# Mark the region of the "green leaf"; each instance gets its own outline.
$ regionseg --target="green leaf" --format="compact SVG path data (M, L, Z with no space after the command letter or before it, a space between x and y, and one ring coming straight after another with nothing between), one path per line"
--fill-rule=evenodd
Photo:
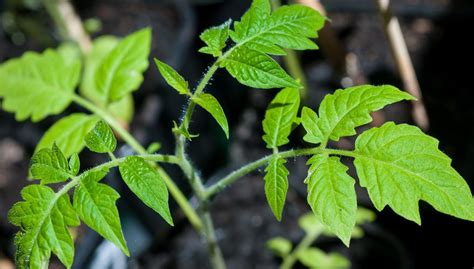
M267 241L266 246L269 250L271 250L274 254L284 258L285 257L291 252L293 246L292 245L291 241L282 237L276 237Z
M324 140L324 137L320 130L317 126L318 121L318 117L316 113L311 109L307 107L303 107L302 109L301 116L301 122L303 126L307 133L306 134L303 138L303 140L309 143L312 143L317 144Z
M80 161L79 157L77 153L75 153L70 157L68 165L70 172L73 176L75 176L79 173L80 167Z
M229 36L229 27L231 23L231 19L222 24L216 27L212 27L206 30L200 35L200 39L205 42L207 46L200 48L199 52L213 55L214 57L218 57L222 55L222 49L224 49L226 45L226 42Z
M116 245L128 256L129 252L123 235L118 211L115 204L120 195L113 189L109 186L98 182L106 175L108 171L96 171L92 172L87 172L83 175L80 183L74 193L74 198L73 205L81 219L90 227L102 236Z
M376 215L373 211L366 208L362 207L359 206L357 209L356 220L356 224L361 225L366 223L367 222L371 222L375 221L376 217Z
M42 149L35 153L31 159L30 172L33 178L41 180L41 184L48 184L61 182L65 181L72 176L67 159L65 157L62 153L60 149L54 144L51 149L47 148Z
M251 87L264 89L289 87L292 88L300 88L299 83L286 73L274 59L264 53L245 47L238 47L220 62L220 67L225 67L228 72L242 84Z
M354 163L362 186L367 188L370 197L375 206L380 212L387 204L398 214L419 224L421 223L418 207L418 201L422 200L427 202L439 211L460 218L474 221L474 200L467 184L463 179L451 166L451 159L438 149L438 140L427 135L416 127L404 124L399 125L389 122L378 128L373 128L361 134L356 140L355 159Z
M128 94L124 96L124 97L117 101L113 102L108 105L106 109L109 113L113 115L115 119L119 120L125 126L127 126L129 122L130 123L133 118L134 114L134 100L132 94Z
M128 156L125 160L119 167L120 173L125 182L130 189L137 197L161 216L168 223L173 226L173 221L170 212L168 202L168 191L164 181L156 169L140 157L132 156Z
M117 142L112 130L105 122L101 120L95 126L86 136L85 139L86 146L93 152L102 153L112 152L115 150Z
M191 94L189 89L188 82L176 71L170 66L162 62L155 58L154 60L157 67L159 71L167 83L180 94L185 95L189 95Z
M284 6L280 7L271 14L270 4L268 0L254 0L251 7L243 16L240 22L235 22L234 26L235 30L230 33L231 38L240 46L244 45L248 47L264 53L279 55L285 55L284 48L299 50L315 49L319 48L308 38L313 38L317 37L317 32L324 24L324 17L320 15L317 11L309 7L300 5Z
M71 103L74 90L79 80L81 65L80 61L76 61L66 62L62 56L54 50L49 49L41 54L33 52L26 52L22 57L8 61L0 66L0 98L3 98L2 108L6 111L16 113L16 118L18 121L27 120L30 116L33 122L39 121L50 115L59 114Z
M281 221L282 213L286 198L288 187L288 178L289 172L285 166L286 160L278 156L273 156L270 160L268 165L265 170L266 173L264 178L265 180L265 192L268 203L278 221Z
M221 106L216 98L210 94L206 93L202 93L197 95L193 95L191 98L192 101L196 103L203 108L213 116L224 132L228 140L229 136L229 129L227 119L223 110Z
M286 144L289 142L288 137L293 129L293 124L296 120L300 102L299 90L294 88L285 88L278 93L272 101L266 111L264 119L262 123L264 132L263 139L266 142L267 148L276 148Z
M307 141L313 143L325 143L330 139L337 142L341 136L351 136L356 134L355 128L371 122L370 112L378 110L389 104L405 100L413 100L415 98L407 93L403 92L392 86L385 85L381 86L363 85L345 89L341 89L330 95L326 95L319 108L319 119L312 114L309 118L313 120L307 120L303 120L303 125L308 133L306 137ZM313 124L315 119L316 125Z
M41 139L36 148L35 153L44 148L51 148L53 144L56 144L66 157L68 157L75 153L81 152L85 145L85 141L84 140L87 133L91 131L99 119L97 116L80 113L75 113L61 119L51 126Z
M305 231L305 233L310 234L319 234L325 231L325 227L314 213L310 212L305 214L298 219L298 224L301 229Z
M311 268L329 269L333 269L335 268L339 269L350 268L350 261L342 255L335 253L331 253L327 254L320 249L312 247L303 249L297 253L297 257L300 262L304 265Z
M326 155L314 155L308 162L310 166L307 177L304 182L308 184L308 202L314 212L325 226L327 226L328 230L335 234L348 246L356 220L357 204L356 195L354 187L355 181L346 173L348 168L340 162L339 157L329 157Z
M114 48L101 62L97 68L94 76L94 80L97 90L105 99L107 105L111 101L116 101L128 94L138 89L143 80L143 72L148 68L148 56L150 52L151 38L151 28L145 28L128 36L119 42Z
M51 252L55 254L64 265L68 268L72 267L74 252L74 242L68 230L68 226L76 226L80 224L79 220L71 204L67 194L59 196L49 187L41 185L31 185L24 188L21 193L24 200L15 204L9 212L8 217L11 223L20 227L20 231L16 234L15 243L17 247L16 260L16 264L19 269L33 268L31 269L47 268Z

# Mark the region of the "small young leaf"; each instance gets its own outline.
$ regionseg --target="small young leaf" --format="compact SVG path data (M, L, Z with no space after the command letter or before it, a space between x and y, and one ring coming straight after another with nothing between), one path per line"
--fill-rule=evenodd
M264 178L265 182L265 192L268 203L278 221L281 221L282 213L284 206L286 198L288 187L288 178L289 172L285 166L286 160L280 157L276 156L271 158L268 165L265 170L266 173Z
M202 94L192 96L191 100L196 103L203 108L213 116L224 132L228 140L229 136L229 129L227 119L223 110L221 106L216 98L210 94L206 93L200 93Z
M312 143L317 144L324 140L324 137L320 130L317 126L318 118L317 114L311 109L307 107L303 107L302 109L301 116L301 121L303 126L307 133L306 134L303 138L303 140L309 143Z
M387 204L398 214L419 224L421 223L418 208L418 201L423 199L439 211L463 219L474 221L474 200L468 185L463 179L451 166L451 159L438 149L438 141L424 133L416 127L404 124L396 125L391 121L378 128L373 128L361 134L356 141L355 159L354 163L362 186L367 188L370 197L375 206L380 212Z
M177 134L181 134L182 135L187 139L190 141L192 141L192 138L198 137L200 135L198 134L190 134L188 130L182 126L177 124L176 121L173 121L173 126L174 124L173 130L172 128L173 133Z
M325 226L326 225L329 231L335 234L348 246L356 220L357 204L356 195L354 187L355 181L345 172L349 169L340 162L339 158L335 157L329 157L325 155L314 155L308 162L310 166L307 177L304 182L308 184L308 202L314 212Z
M118 211L115 204L116 200L121 196L116 191L107 185L98 182L107 174L108 171L96 171L84 174L79 185L74 192L74 197L73 201L74 207L77 211L81 219L90 227L102 236L116 245L128 256L129 252L123 235Z
M79 157L77 153L73 153L75 154L72 154L69 160L69 164L68 162L69 168L71 175L75 176L79 173L80 167L80 161Z
M91 151L99 153L103 153L112 152L115 150L117 142L112 130L105 122L99 121L95 126L92 131L91 131L86 135L85 140L86 145Z
M168 202L168 191L164 181L156 170L148 163L140 157L132 156L128 156L125 160L119 167L120 173L125 182L132 192L141 200L161 216L167 222L171 225L173 225L173 221L170 212Z
M298 219L298 224L301 229L305 231L305 233L310 234L320 234L324 232L326 230L324 225L321 222L317 216L312 212L305 214Z
M40 150L34 154L31 160L30 171L31 176L36 179L41 180L41 184L48 184L62 182L73 176L72 175L67 160L58 147L54 144L51 149L46 148Z
M161 143L157 142L155 142L151 143L147 148L146 151L151 154L152 154L159 151L161 148Z
M78 60L67 63L59 53L53 50L49 49L41 54L30 52L25 53L21 58L10 60L0 66L0 98L3 98L2 108L6 111L16 113L16 119L19 121L25 120L30 117L34 122L39 121L50 115L60 114L72 101L72 95L78 82L82 63Z
M49 259L52 251L56 255L63 264L68 268L72 267L74 254L74 243L68 229L69 226L76 226L80 224L79 220L70 202L68 195L65 194L59 197L51 188L41 185L31 185L24 188L21 193L22 197L24 201L16 203L8 213L8 217L11 223L21 228L16 237L15 242L17 247L16 260L16 265L20 268L47 268Z
M329 138L334 141L338 141L340 137L355 135L356 133L355 128L371 122L370 112L378 110L389 104L405 100L413 100L415 98L405 92L403 92L392 86L385 85L381 86L362 85L341 90L337 90L334 94L326 96L319 107L319 119L317 118L317 126L311 125L307 128L308 133L322 134L322 136L308 136L313 143L327 142Z
M291 252L292 248L292 244L289 240L282 237L276 237L267 241L266 246L269 249L276 255L283 258L285 257Z
M225 67L228 72L241 83L246 86L264 89L289 87L292 88L300 88L299 83L286 73L274 59L264 53L245 47L239 47L235 49L225 58L220 63L221 67Z
M68 157L75 153L81 152L85 145L85 135L92 130L94 126L99 120L98 116L75 113L61 119L51 126L41 139L36 147L35 152L37 152L41 149L46 148L51 148L55 143L67 158Z
M213 55L214 57L218 57L222 55L222 49L224 49L226 45L226 42L229 36L229 28L231 21L230 19L222 24L218 26L210 28L206 30L200 35L200 39L205 42L207 46L200 48L199 52Z
M185 95L189 95L190 91L188 86L188 82L176 71L170 66L162 62L155 58L154 60L157 67L159 71L167 83L180 94Z
M275 148L286 144L289 142L288 137L293 129L293 124L296 120L300 102L299 90L294 88L285 88L278 93L272 101L266 111L264 119L262 123L264 132L263 139L266 142L267 148Z
M121 40L107 56L103 60L97 68L94 79L97 89L106 99L106 104L120 99L126 95L138 89L143 80L143 72L148 68L148 56L150 52L151 38L151 28L145 28L130 35Z
M335 253L331 253L327 254L320 249L312 247L303 249L297 253L298 260L304 265L310 268L332 268L343 269L350 268L350 261L342 255Z

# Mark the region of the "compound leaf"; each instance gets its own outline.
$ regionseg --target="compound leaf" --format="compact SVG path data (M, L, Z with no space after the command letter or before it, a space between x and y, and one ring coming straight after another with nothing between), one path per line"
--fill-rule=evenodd
M28 119L30 116L33 122L39 121L50 115L59 114L71 103L74 90L78 82L81 68L81 64L79 60L66 62L64 58L55 50L48 49L41 54L33 52L27 52L20 58L11 60L3 64L0 68L0 98L3 98L2 108L6 111L16 113L16 119L20 121Z
M167 222L171 225L173 225L173 223L168 204L168 191L164 181L156 169L143 159L135 156L128 156L125 160L119 167L120 173L125 182L132 192L141 200L161 216Z
M300 102L299 90L294 88L285 88L278 93L272 101L266 111L264 119L262 123L264 132L263 139L266 142L267 148L275 148L286 144L289 142L288 137L293 129L293 124L296 120Z
M330 139L334 141L338 141L340 137L355 135L356 133L355 128L373 121L369 113L378 110L389 104L405 100L413 100L415 98L407 93L403 92L392 86L386 85L381 86L363 85L345 89L341 89L330 95L326 95L319 108L319 118L312 116L317 124L315 127L314 123L308 124L311 121L303 120L303 124L309 135L305 137L310 141L307 142L317 143L326 142Z
M56 144L66 157L68 157L75 153L81 152L85 145L85 135L92 130L94 126L99 120L97 116L80 113L75 113L61 119L51 126L46 133L45 133L36 147L35 152L37 152L41 149L46 148L51 148L53 144Z
M229 136L229 131L228 122L225 114L221 106L216 98L210 94L206 93L200 93L202 94L195 95L191 97L192 101L196 103L203 108L212 115L224 132L228 140Z
M94 78L97 91L105 98L107 104L112 101L116 101L128 94L138 89L143 80L143 72L148 68L148 56L150 52L151 38L151 28L145 28L134 33L126 37L117 44L113 49L103 60L97 68Z
M419 224L421 223L418 207L418 201L423 200L429 203L438 211L463 219L474 220L474 200L467 184L463 179L451 166L451 159L438 149L438 141L424 133L416 127L404 124L399 125L389 122L378 128L373 128L361 134L356 140L355 159L354 163L362 186L367 188L370 197L375 206L380 212L387 204L398 214Z
M48 184L62 182L66 180L71 177L73 173L70 171L68 162L67 160L59 148L54 144L53 144L52 148L45 148L40 150L34 154L31 160L30 171L31 176L36 179L41 180L41 184Z
M85 139L86 146L93 152L102 153L112 152L115 150L117 142L112 130L105 122L101 120L95 126L86 136Z
M229 36L229 28L231 21L230 19L224 23L216 27L212 27L206 30L200 35L200 39L205 42L207 46L201 48L198 52L209 54L215 56L213 57L218 57L222 55L222 49L224 49L226 45L226 42Z
M336 235L348 246L356 220L357 204L356 195L354 187L355 181L346 173L348 168L340 162L339 157L329 157L326 155L315 155L307 161L310 166L307 177L304 182L308 184L308 202L316 216L320 219L321 223L327 226L328 230Z
M220 67L225 67L228 72L241 83L246 86L264 89L289 87L294 88L300 88L301 86L290 76L283 70L277 62L265 53L245 47L238 47L220 62Z
M16 264L19 269L25 269L27 268L38 269L47 267L51 253L54 253L67 268L71 267L73 263L74 251L74 243L68 229L69 226L76 226L80 224L79 220L71 204L67 194L59 196L49 187L42 185L31 185L24 188L21 193L24 200L15 204L9 212L8 217L11 223L20 227L20 231L16 234L15 243L17 247L16 258Z
M170 66L162 62L155 58L154 60L157 67L159 71L167 83L180 94L185 95L189 95L190 91L188 86L188 82L176 71Z
M264 178L265 180L265 192L268 203L278 221L281 220L283 208L285 203L288 186L288 178L289 172L285 166L286 160L280 157L276 156L271 158L268 165L265 170L266 173Z
M115 203L120 196L114 189L107 185L98 182L107 174L108 171L95 171L91 172L87 172L83 175L80 183L74 193L74 198L73 205L81 219L90 227L102 236L116 245L128 256L129 252L124 238L122 232L118 210L117 209Z

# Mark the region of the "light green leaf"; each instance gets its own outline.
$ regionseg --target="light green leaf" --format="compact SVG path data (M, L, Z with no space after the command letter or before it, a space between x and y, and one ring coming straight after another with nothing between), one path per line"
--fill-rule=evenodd
M228 72L241 83L246 86L264 89L289 87L292 88L300 88L299 83L286 73L274 59L264 53L245 47L239 47L235 49L219 63L221 67L225 67Z
M320 15L317 11L309 7L300 5L283 6L277 9L271 15L271 8L268 0L254 0L251 7L243 16L240 22L235 22L234 26L235 30L230 33L231 38L240 46L244 45L248 47L268 54L281 55L285 54L284 48L299 50L315 49L319 48L308 38L313 38L317 37L317 31L321 29L324 24L324 17Z
M117 101L111 103L107 106L106 110L111 114L125 126L129 123L130 123L133 118L134 114L134 100L132 94L128 94L124 96L124 97Z
M81 152L85 145L85 141L84 140L87 133L91 131L99 119L97 116L80 113L75 113L61 119L51 126L46 133L45 133L36 147L35 152L37 152L41 149L46 148L51 148L53 144L56 144L66 157L68 157L75 153Z
M3 98L2 108L6 111L16 113L16 119L20 121L28 119L30 116L33 122L39 121L50 115L59 114L72 102L72 96L79 79L81 64L79 60L66 62L62 56L54 50L49 49L41 54L33 52L26 52L22 57L8 61L0 66L0 98Z
M314 213L310 212L305 214L298 219L298 224L301 229L305 231L305 233L310 234L319 234L325 231L325 227Z
M51 149L47 148L42 149L35 153L31 159L30 172L33 178L41 180L41 184L48 184L62 182L73 176L69 168L68 161L62 153L60 149L54 144Z
M68 163L69 167L69 168L71 175L75 176L79 173L80 167L80 161L79 157L77 153L73 153L70 158Z
M318 117L316 113L311 109L307 107L303 107L302 109L301 116L301 122L303 126L307 133L306 134L303 138L303 140L309 143L312 143L317 144L324 140L324 137L321 131L317 125L318 121Z
M299 90L294 88L285 88L279 92L271 102L265 113L265 117L262 123L264 132L263 139L266 142L267 148L276 148L286 144L289 142L288 137L293 129L293 124L296 120L300 102Z
M285 166L286 160L278 156L273 156L270 160L268 165L265 170L266 173L264 178L265 180L265 192L268 203L278 221L281 220L283 208L285 203L288 186L288 178L289 172Z
M351 136L356 134L355 128L373 121L369 113L378 110L389 104L405 100L413 100L415 98L405 92L403 92L392 86L386 85L381 86L363 85L345 89L341 89L330 95L326 95L319 108L319 119L316 118L317 127L312 123L303 124L309 134L306 138L312 143L326 142L330 139L337 142L341 136Z
M199 52L213 55L214 57L218 57L222 55L222 49L224 49L226 45L226 42L229 36L229 27L231 23L231 19L222 24L216 27L212 27L206 30L200 35L200 39L205 42L207 46L200 48Z
M117 142L112 130L105 122L101 120L95 126L86 136L85 139L86 146L93 152L102 153L112 152L115 150Z
M52 251L67 268L72 267L74 254L74 242L68 230L68 226L76 226L80 224L79 220L71 204L67 194L59 196L49 187L41 185L31 185L24 188L21 193L24 200L15 204L9 212L8 217L11 223L20 227L20 231L16 234L15 243L17 247L16 258L16 264L19 269L25 269L30 268L34 269L47 268Z
M293 246L292 245L291 241L282 237L276 237L271 239L266 242L266 247L274 253L274 254L284 258L285 257L291 252Z
M132 156L128 156L125 160L119 167L120 173L125 182L130 189L137 197L161 216L167 222L171 225L173 225L173 221L170 212L168 202L168 191L164 181L156 169L140 157Z
M162 147L161 143L157 142L155 142L151 143L146 149L147 153L152 154L158 152L161 148Z
M335 269L333 268L341 269L350 268L350 261L342 255L335 253L331 253L327 254L320 249L312 247L301 250L297 253L297 257L300 262L304 265L310 268L329 269Z
M128 94L138 89L143 80L143 72L148 68L148 56L150 52L151 38L151 28L145 28L130 35L121 40L107 56L100 63L94 75L94 79L97 91L105 98L106 105L111 101L116 101Z
M108 171L93 171L84 174L79 185L74 192L74 198L73 205L81 219L90 227L102 236L116 245L128 256L129 252L123 235L118 211L115 204L120 195L113 189L107 185L98 182L107 174Z
M356 224L361 225L366 223L375 221L376 217L376 215L373 211L366 208L362 207L359 206L357 210L356 219Z
M213 116L224 132L228 140L229 136L229 129L227 119L223 110L221 106L216 98L210 94L206 93L202 93L197 95L193 95L191 98L192 101L196 103L203 108Z
M438 149L438 140L427 135L416 127L404 124L399 125L389 122L378 128L373 128L361 134L356 140L355 159L354 163L362 186L367 188L370 197L375 206L380 212L387 204L398 214L419 224L421 223L418 207L418 201L423 199L439 211L460 218L474 221L474 200L467 184L463 179L451 166L451 159Z
M341 160L337 157L329 157L325 155L314 155L308 162L310 166L307 177L304 182L308 184L308 202L313 211L324 225L326 225L329 231L335 234L348 246L356 220L357 204L356 195L354 187L355 181L345 172L349 169L339 161Z
M173 88L180 94L185 95L189 95L190 91L188 86L188 82L176 71L170 66L162 62L155 58L154 60L157 67L159 71L167 83Z

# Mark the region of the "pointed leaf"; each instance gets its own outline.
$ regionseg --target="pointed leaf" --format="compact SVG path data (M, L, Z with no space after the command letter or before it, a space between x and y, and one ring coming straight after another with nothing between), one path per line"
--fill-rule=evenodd
M86 135L85 140L86 145L91 151L99 153L103 153L112 152L115 150L117 142L112 130L105 122L99 121L92 130Z
M286 144L289 142L288 137L293 129L293 124L296 120L300 102L299 90L294 88L285 88L278 93L272 101L266 111L264 119L262 123L264 132L263 139L266 142L267 148L276 148Z
M200 39L205 42L207 46L200 48L199 52L213 55L214 57L218 57L222 55L222 49L224 49L226 45L226 42L229 36L229 28L231 21L230 19L224 23L218 26L210 28L206 30L200 35Z
M80 167L80 161L79 157L77 153L74 153L69 160L69 164L68 162L70 173L74 176L75 176L79 173Z
M92 130L94 126L99 120L98 116L75 113L61 119L51 126L41 139L36 147L35 152L37 152L41 149L46 148L51 148L53 144L56 144L66 157L68 157L75 153L81 152L85 145L85 135Z
M195 95L191 97L192 101L196 103L210 113L220 126L224 132L228 140L229 136L229 129L227 119L225 114L221 106L216 98L210 94L206 93L202 93L198 95Z
M277 156L273 156L265 170L265 192L268 203L278 221L281 220L283 208L285 203L288 186L288 178L289 172L285 166L286 160Z
M438 149L438 141L424 133L416 127L404 124L399 125L389 122L378 128L373 128L361 134L356 140L355 163L356 169L360 179L360 184L368 189L369 196L377 209L382 210L387 204L398 214L419 224L421 223L418 208L418 201L423 200L429 203L438 211L463 219L474 220L474 200L467 184L463 179L451 166L451 159Z
M102 236L116 245L128 256L129 252L123 235L118 211L115 204L120 195L113 189L107 185L98 182L107 174L107 171L93 171L84 174L79 185L74 192L74 198L73 205L81 219L91 228Z
M0 98L3 98L2 108L6 111L16 113L16 119L20 121L28 119L30 116L33 122L39 121L50 115L60 114L72 101L72 95L79 80L81 65L80 61L66 62L62 56L54 50L49 49L41 54L30 52L25 53L21 58L10 60L0 66Z
M140 157L133 156L129 156L119 167L122 177L129 188L137 197L161 216L167 222L171 225L173 225L172 217L169 210L168 199L168 191L164 181L156 169Z
M110 101L116 101L128 94L138 89L143 80L143 72L148 68L148 56L150 52L151 38L151 28L145 28L130 35L121 40L108 55L104 59L98 67L94 79L97 89L105 99L105 103L110 103Z
M317 135L313 136L309 135L310 142L315 143L326 142L330 139L336 141L341 137L355 135L356 133L355 128L371 122L370 112L378 110L389 104L405 100L412 100L416 98L391 86L386 85L380 86L363 85L345 89L337 90L333 95L326 95L319 108L319 119L317 119L317 126L306 126L308 133L322 134L322 136Z
M310 166L307 177L305 181L308 185L308 202L314 212L324 225L326 225L330 232L335 234L348 246L356 220L357 204L356 195L354 187L355 181L346 173L348 168L340 162L339 158L335 157L329 157L325 155L314 155L308 162Z
M21 193L24 201L16 203L9 212L8 217L11 223L21 228L20 232L16 235L15 243L17 247L16 260L16 264L20 269L27 268L43 268L47 267L52 252L56 255L63 264L68 268L72 267L74 252L74 243L68 229L69 226L75 226L79 225L79 220L71 204L67 194L59 196L49 187L41 185L31 185L24 188Z
M246 86L264 89L289 87L294 88L300 88L301 86L281 68L279 64L269 56L256 50L245 47L238 47L232 51L229 55L220 62L221 67L225 67L228 72L241 83Z
M312 143L317 144L324 140L324 137L320 130L317 126L318 121L318 117L316 113L311 109L307 107L303 107L302 109L301 118L301 122L303 126L307 133L306 134L303 138L303 140L309 143Z
M48 184L62 182L72 177L67 160L58 147L54 144L51 149L46 148L41 150L34 154L31 160L30 171L31 176L36 179L41 180L41 184Z
M188 82L176 71L170 66L162 62L155 58L154 60L157 67L159 71L167 83L173 88L180 94L185 95L189 95L190 91L188 86Z

